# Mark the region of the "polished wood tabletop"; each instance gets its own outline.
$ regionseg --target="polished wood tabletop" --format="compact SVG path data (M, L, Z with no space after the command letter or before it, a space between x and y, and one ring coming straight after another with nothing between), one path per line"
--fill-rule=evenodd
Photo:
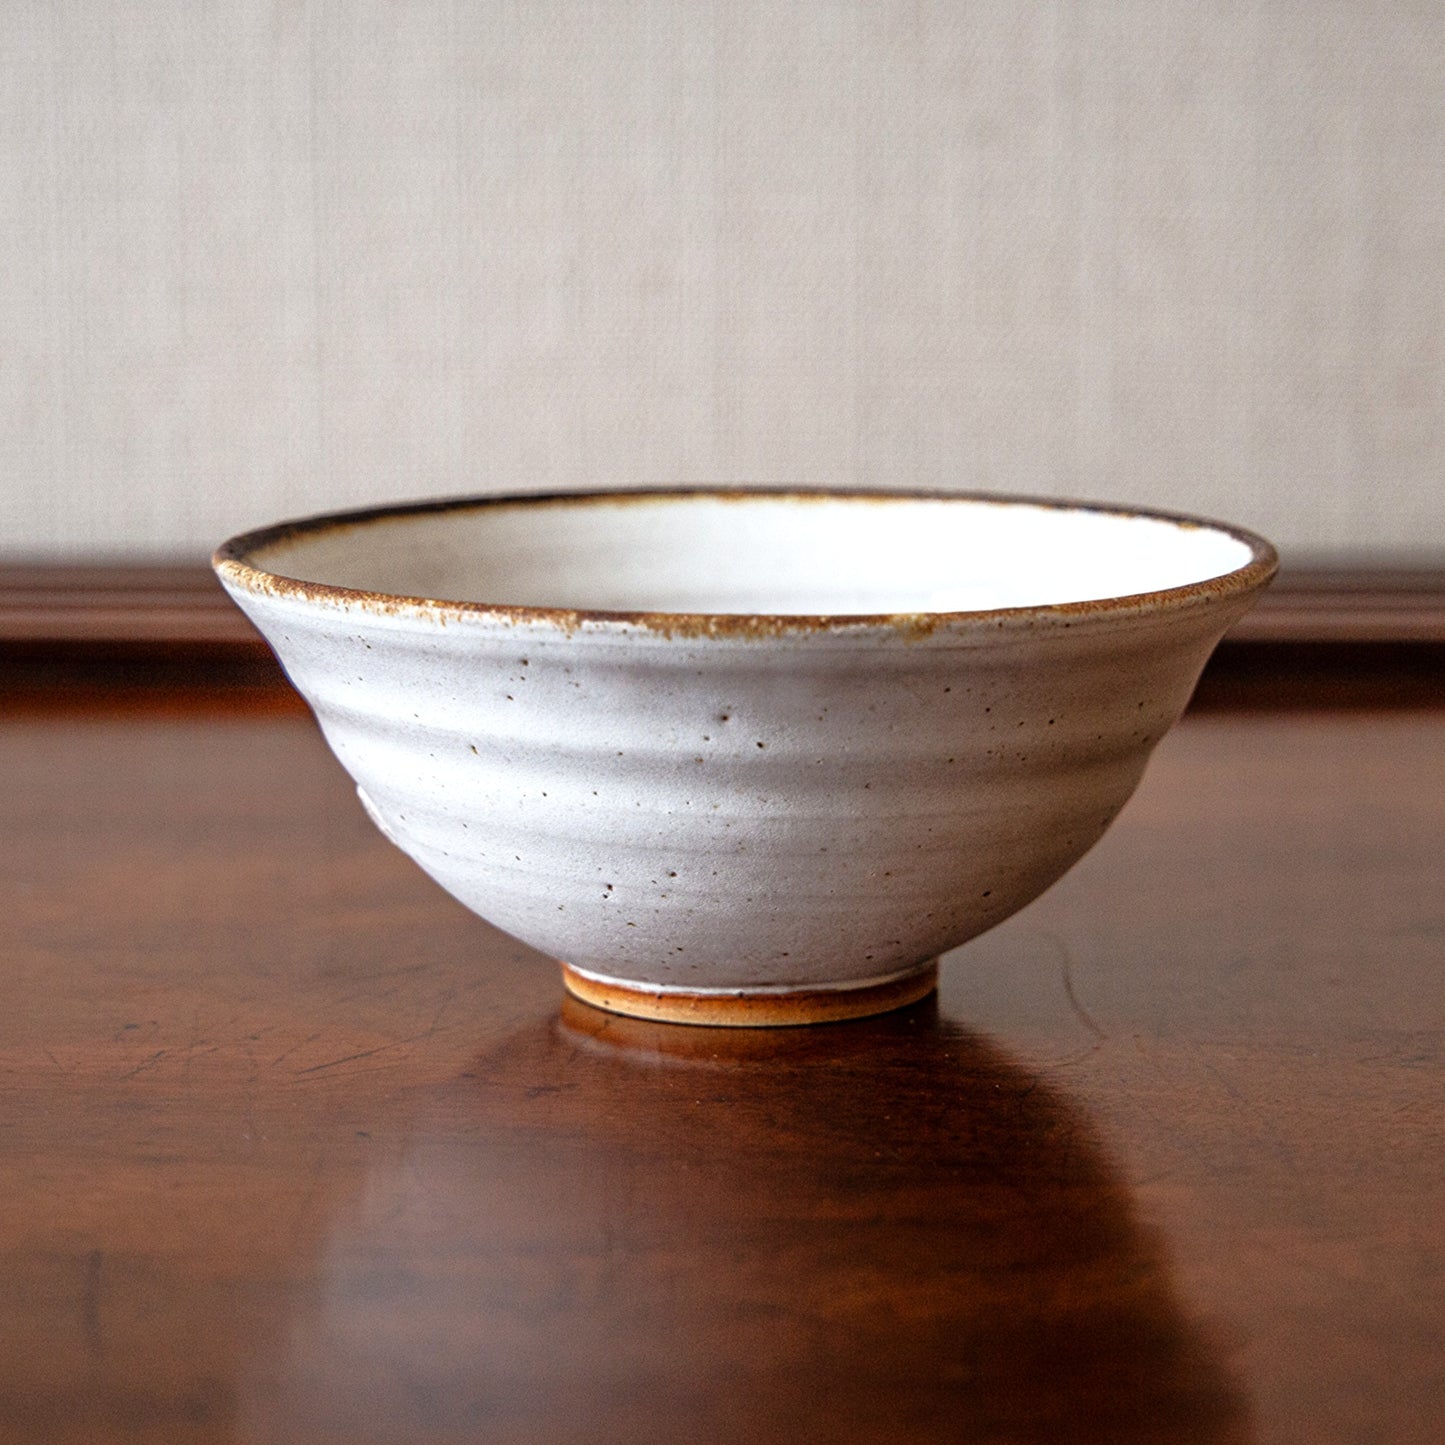
M375 833L307 716L253 699L105 701L31 699L0 717L0 1432L4 1442L609 1442L936 1441L1441 1442L1445 1426L1445 710L1218 712L1187 718L1159 749L1141 790L1101 845L1040 902L945 960L938 999L873 1021L766 1032L631 1023L564 1000L555 966L466 913Z

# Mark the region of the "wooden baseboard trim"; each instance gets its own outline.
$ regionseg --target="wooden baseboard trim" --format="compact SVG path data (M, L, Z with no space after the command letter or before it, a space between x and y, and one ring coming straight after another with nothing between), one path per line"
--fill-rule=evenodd
M133 647L177 645L187 647L246 648L264 644L252 626L225 594L208 568L193 566L81 566L31 565L0 567L0 644L21 643L28 647L121 644Z
M1277 645L1445 644L1445 569L1284 568L1251 612L1229 633L1229 644Z
M9 696L62 691L150 693L181 690L216 695L270 696L281 707L291 692L266 643L222 591L208 568L192 565L36 565L0 565L0 680ZM1206 672L1194 705L1198 708L1351 705L1422 705L1445 703L1445 569L1357 568L1285 569L1254 610L1228 635Z

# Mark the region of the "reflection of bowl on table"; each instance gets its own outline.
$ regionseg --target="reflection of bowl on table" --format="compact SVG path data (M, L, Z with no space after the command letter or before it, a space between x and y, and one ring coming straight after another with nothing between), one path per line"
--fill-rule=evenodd
M1222 1347L1174 1276L1166 1240L1145 1218L1095 1119L1052 1080L939 1014L933 999L883 1017L822 1029L688 1029L602 1013L568 998L553 1016L528 1001L511 1029L493 1030L460 1074L392 1089L408 1118L375 1134L361 1203L331 1214L319 1291L298 1293L287 1328L288 1357L260 1391L262 1439L415 1440L419 1400L437 1437L561 1445L627 1442L969 1441L1245 1445L1249 1414Z
M1181 712L1212 648L1274 572L1273 549L1238 529L1155 514L990 497L700 491L458 501L387 508L273 527L229 541L216 555L221 581L271 642L384 833L473 911L560 960L572 992L614 1010L695 1022L784 1023L853 1016L906 1003L931 989L936 957L1006 918L1044 890L1096 841L1137 785L1150 750Z

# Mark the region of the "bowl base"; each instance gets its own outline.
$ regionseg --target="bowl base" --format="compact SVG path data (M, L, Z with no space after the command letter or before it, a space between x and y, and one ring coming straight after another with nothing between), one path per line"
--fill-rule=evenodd
M898 1009L922 999L936 990L938 964L936 958L908 973L861 985L795 991L769 990L713 990L691 991L650 989L627 982L584 973L563 962L561 966L564 986L572 996L594 1007L617 1014L663 1022L690 1025L736 1027L776 1027L814 1024L860 1018Z

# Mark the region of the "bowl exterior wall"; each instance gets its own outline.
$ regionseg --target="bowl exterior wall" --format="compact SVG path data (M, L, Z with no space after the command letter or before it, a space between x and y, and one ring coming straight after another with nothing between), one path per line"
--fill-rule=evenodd
M1182 710L1209 653L1244 600L1118 624L993 628L977 623L909 632L878 626L787 632L765 638L670 635L648 628L464 618L460 623L232 590L271 642L382 831L466 906L537 949L587 971L651 988L760 990L856 985L906 972L1002 921L1050 885L1099 838L1136 786L1151 750Z

